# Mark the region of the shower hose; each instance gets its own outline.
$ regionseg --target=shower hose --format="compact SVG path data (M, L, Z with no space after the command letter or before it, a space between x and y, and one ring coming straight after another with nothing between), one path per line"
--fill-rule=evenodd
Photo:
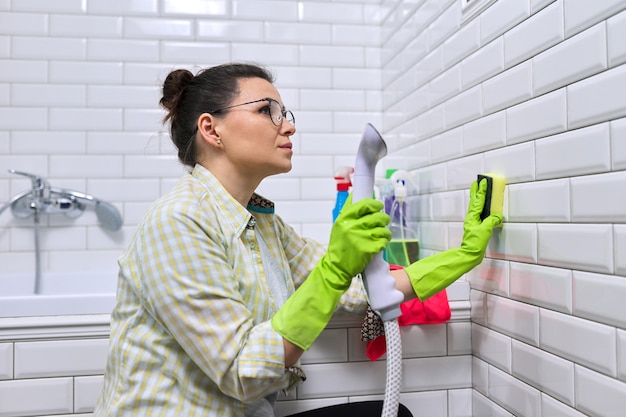
M402 374L402 349L399 326L397 318L392 320L384 321L384 326L386 342L387 356L386 383L382 413L382 417L397 417L399 406L399 397L401 388Z

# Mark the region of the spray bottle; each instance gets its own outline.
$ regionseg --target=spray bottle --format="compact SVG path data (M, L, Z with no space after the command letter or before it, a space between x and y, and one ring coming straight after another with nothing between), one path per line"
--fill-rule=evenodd
M417 235L407 222L407 183L411 184L417 189L415 185L412 181L409 173L403 170L394 170L389 177L389 181L392 185L393 193L388 204L385 204L385 209L390 216L391 220L389 227L392 233L392 239L387 247L385 251L385 257L388 263L404 266L408 266L419 259L419 243Z
M334 223L345 202L349 195L349 190L352 185L351 179L350 177L354 170L352 167L342 166L336 172L334 178L336 182L336 186L337 192L335 206L332 213L333 217L333 223Z

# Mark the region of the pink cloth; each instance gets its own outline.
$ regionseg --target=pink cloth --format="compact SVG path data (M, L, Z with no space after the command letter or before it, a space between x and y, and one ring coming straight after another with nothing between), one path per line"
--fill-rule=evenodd
M446 290L445 289L422 302L418 298L402 303L400 307L402 313L398 318L398 322L399 326L405 326L415 324L440 324L448 321L452 317ZM386 351L386 342L385 335L382 334L374 339L367 342L366 354L370 360L375 361L383 355ZM402 266L390 265L390 270L402 269Z

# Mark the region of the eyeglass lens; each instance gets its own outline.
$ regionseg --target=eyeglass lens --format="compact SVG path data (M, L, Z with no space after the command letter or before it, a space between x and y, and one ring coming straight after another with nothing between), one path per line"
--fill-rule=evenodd
M275 125L280 126L284 117L286 117L287 121L295 125L295 119L291 111L287 110L283 112L281 105L277 101L271 100L270 103L270 116Z

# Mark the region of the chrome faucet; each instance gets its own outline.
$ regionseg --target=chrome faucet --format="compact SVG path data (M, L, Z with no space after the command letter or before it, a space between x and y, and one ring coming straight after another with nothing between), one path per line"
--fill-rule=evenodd
M30 190L17 194L8 202L0 208L0 214L5 210L10 207L14 216L20 218L28 218L34 216L37 222L39 214L62 214L71 218L77 218L82 214L87 206L93 207L101 226L107 230L116 231L122 227L122 218L118 210L111 204L84 193L70 190L52 187L45 178L32 174L9 169L10 173L25 176L31 179L32 186Z
M25 176L31 179L32 185L31 189L17 194L0 208L0 214L9 208L15 217L22 218L33 217L34 223L35 245L35 294L40 294L41 272L41 256L39 230L41 214L63 214L71 218L75 218L81 215L87 206L93 207L101 226L106 229L113 231L119 230L122 225L122 218L116 207L111 204L80 192L52 187L45 178L32 174L9 169L10 173Z

